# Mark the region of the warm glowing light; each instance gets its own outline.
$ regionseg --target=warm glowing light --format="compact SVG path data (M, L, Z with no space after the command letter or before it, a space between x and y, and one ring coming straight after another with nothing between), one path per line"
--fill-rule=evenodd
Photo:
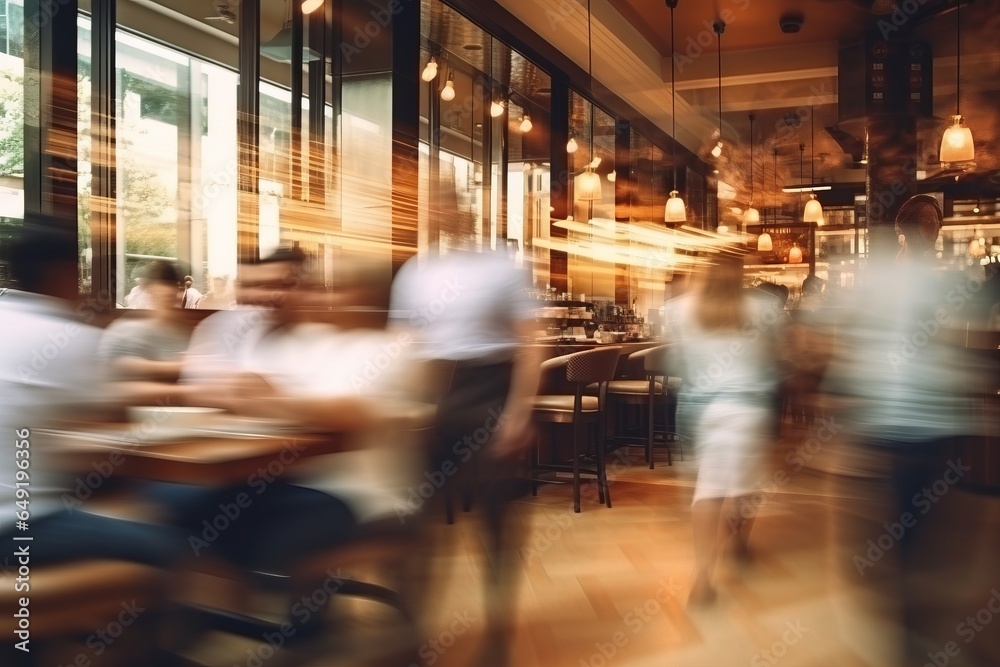
M823 211L821 203L816 198L816 194L810 194L810 200L806 203L803 214L803 221L808 222L815 222L818 224L823 224Z
M745 212L743 215L743 224L754 224L759 223L760 219L759 211L751 205Z
M575 196L578 201L600 201L602 197L602 186L599 175L589 170L579 175L575 179Z
M311 13L323 5L324 0L304 0L301 5L301 9L302 13L307 15Z
M758 237L757 242L757 250L760 252L771 252L773 248L771 236L765 232Z
M686 208L683 199L680 198L677 190L672 190L665 206L665 222L686 222Z
M801 263L803 259L802 251L797 245L793 245L789 252L788 259L788 263L793 264Z
M533 126L529 116L525 114L520 124L519 128L522 133L526 133L530 131Z
M456 93L454 88L453 73L446 81L445 85L441 92L441 99L445 101L452 101L455 97Z
M723 144L720 140L712 150L711 155L716 158L721 156L723 148Z
M971 130L963 124L963 117L955 114L952 118L953 124L947 128L942 138L939 158L941 163L946 164L968 162L974 161L974 148Z
M491 116L495 118L500 117L504 113L505 109L504 105L500 102L496 100L491 102L490 112Z
M608 181L613 182L617 181L616 180L616 170L612 170L607 176Z
M431 82L437 75L438 65L434 57L431 57L422 72L421 77L424 82Z
M567 153L575 153L578 149L578 145L575 138L570 138L566 145L566 149Z

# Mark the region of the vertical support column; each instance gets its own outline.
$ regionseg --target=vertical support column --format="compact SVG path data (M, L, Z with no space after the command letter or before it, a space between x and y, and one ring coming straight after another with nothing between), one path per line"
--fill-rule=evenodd
M316 206L315 212L320 215L325 207L325 167L324 142L326 126L326 117L325 112L327 103L326 64L329 53L327 46L326 32L327 14L333 10L329 6L335 3L325 2L321 12L313 12L308 18L308 42L310 49L319 54L319 59L308 62L309 103L309 137L307 157L309 202Z
M443 211L441 203L443 199L441 195L440 167L441 118L440 98L438 94L438 78L446 74L439 65L439 76L426 83L421 80L428 96L427 115L428 127L427 188L428 234L428 243L433 254L440 253L440 236L443 216L455 215L453 211ZM447 224L445 228L451 228L454 224ZM436 56L432 48L431 57Z
M238 241L240 261L251 261L259 255L259 86L260 62L260 0L243 0L239 20L239 88L237 101L239 181L238 204Z
M52 215L74 231L77 226L77 196L78 180L77 157L78 107L77 88L77 1L73 0L58 4L26 0L24 8L24 58L25 212Z
M193 207L192 191L196 183L200 185L200 177L198 173L198 164L200 160L200 141L201 132L200 105L192 104L192 93L195 80L193 71L187 66L176 64L177 77L178 105L176 121L178 142L177 206L177 259L183 264L191 265L193 240L201 238L195 234L195 219ZM193 276L195 271L192 266L191 271Z
M392 22L392 188L392 274L417 251L419 155L419 68L415 58L419 54L420 34L420 3L410 2L402 5Z
M565 220L570 209L569 194L569 162L566 147L569 137L569 89L568 80L563 76L553 74L551 81L551 142L550 205L552 209L550 218L550 239L567 239L567 230L551 225L551 220ZM550 272L549 283L558 292L567 291L568 265L568 255L564 250L550 250Z
M866 173L867 217L869 228L869 254L894 254L898 249L894 226L895 217L903 203L916 193L916 167L917 143L916 120L914 116L906 113L883 113L869 116L868 123L869 145L869 160Z
M615 197L615 219L619 222L626 222L630 220L629 209L630 195L632 184L630 152L631 148L631 130L628 121L621 119L617 119L615 129L615 168L616 176L614 185ZM630 303L629 297L631 274L630 266L618 263L615 267L615 303Z
M292 39L290 77L291 99L291 132L289 156L289 172L290 191L292 199L296 201L303 199L302 186L303 177L302 170L302 120L303 116L302 99L304 28L304 21L300 0L290 0L292 12Z
M196 99L196 91L201 90L201 83L203 75L200 62L195 59L190 59L188 95L192 102L188 111L190 138L188 191L190 199L190 255L188 259L191 273L197 287L202 277L207 259L206 238L206 221L202 172L205 166L202 162L203 129L207 120L200 103L192 103ZM204 285L206 290L211 288L210 278L206 276Z
M90 229L92 248L91 292L99 304L114 305L119 282L123 289L129 283L128 276L119 276L116 270L117 205L116 152L117 85L116 64L116 0L94 0L92 4L91 27L91 212Z

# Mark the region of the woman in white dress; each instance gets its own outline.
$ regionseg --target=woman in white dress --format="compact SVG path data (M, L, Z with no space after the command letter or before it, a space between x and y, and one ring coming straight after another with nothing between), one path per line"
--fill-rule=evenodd
M693 438L699 463L692 512L696 573L690 599L691 603L706 603L715 597L711 579L723 525L730 529L736 554L746 555L749 532L753 517L753 504L746 501L756 489L760 468L773 434L774 396L778 385L777 336L784 320L779 301L743 288L742 256L722 252L711 267L698 276L691 291L667 303L668 334L683 382L679 397L679 430ZM726 498L733 503L723 524Z

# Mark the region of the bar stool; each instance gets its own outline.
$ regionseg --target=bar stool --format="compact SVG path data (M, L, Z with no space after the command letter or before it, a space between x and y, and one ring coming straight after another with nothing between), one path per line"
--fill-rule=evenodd
M566 381L574 385L574 394L539 395L534 398L533 415L537 421L558 424L573 424L572 459L569 464L539 463L536 448L534 458L534 468L539 471L571 471L573 476L574 512L581 512L580 487L580 473L589 473L597 476L600 501L611 507L610 494L607 483L605 463L605 448L602 438L605 428L605 408L607 384L614 376L621 350L619 346L611 346L564 355L544 362L541 367L543 374L556 372L564 367ZM581 435L585 425L597 423L598 437L594 447L596 467L581 467ZM596 395L585 395L589 384L596 387Z

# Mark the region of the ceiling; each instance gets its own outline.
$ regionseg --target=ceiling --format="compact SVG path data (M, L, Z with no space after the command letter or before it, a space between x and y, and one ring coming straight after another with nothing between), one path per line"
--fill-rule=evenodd
M671 99L671 13L663 0L576 0L582 15L564 14L567 19L554 28L543 20L568 0L499 0L510 12L593 74L595 78L669 133L675 120L680 142L717 169L721 177L745 197L749 187L750 112L756 115L753 132L755 189L793 184L802 179L860 183L865 172L857 162L864 139L864 122L841 122L839 106L839 49L886 30L895 38L903 34L930 43L933 56L933 116L919 123L920 168L932 177L940 168L936 161L937 144L956 103L956 0L915 0L916 14L891 16L873 11L881 0L680 0L674 14L676 101ZM1000 0L961 0L961 112L974 134L978 171L1000 171L1000 23ZM722 138L728 149L718 161L709 155L720 128L720 89ZM800 32L785 34L778 23L792 14L802 22ZM727 23L720 42L711 26L720 17ZM773 150L779 150L775 179ZM671 105L677 103L676 119L671 117Z
M864 127L841 122L838 105L838 53L842 45L861 41L867 32L891 25L892 16L873 14L873 6L882 0L678 0L675 29L676 119L671 116L670 12L663 0L496 0L514 17L668 134L676 121L676 137L691 151L719 169L721 177L742 192L749 184L750 112L756 115L753 135L756 188L799 182L801 156L805 179L857 182L864 175L855 162ZM962 0L961 110L974 134L979 171L1000 170L1000 6L1000 0ZM436 0L421 0L423 44L443 47L442 55L457 69L488 71L526 103L549 107L550 74L489 35L458 12ZM921 156L932 173L935 147L956 102L956 40L953 0L914 0L921 9L904 23L915 37L930 42L934 58L933 77L934 117L921 126ZM239 0L160 0L156 2L232 36L237 26L208 18L219 14L213 3L239 7ZM262 0L262 39L266 41L283 26L288 6L284 0ZM731 149L717 162L708 155L718 131L720 77L722 94L722 137ZM778 21L787 14L799 14L802 23L799 33L783 34ZM712 22L721 16L728 23L721 40L721 72ZM773 169L773 150L779 151L777 179Z

